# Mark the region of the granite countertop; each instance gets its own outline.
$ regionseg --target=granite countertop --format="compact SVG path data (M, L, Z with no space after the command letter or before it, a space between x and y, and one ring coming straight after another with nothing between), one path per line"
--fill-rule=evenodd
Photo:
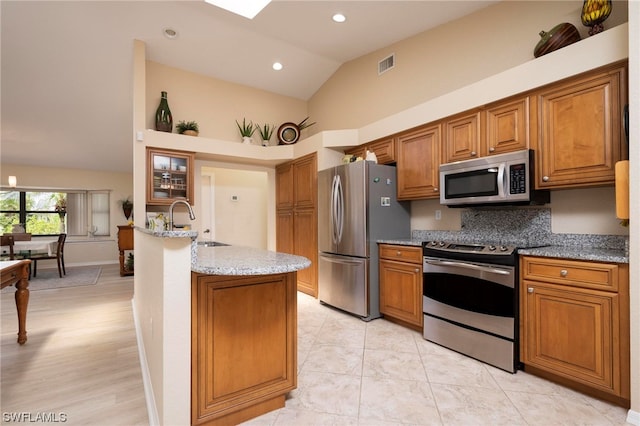
M523 255L579 260L618 263L629 263L629 257L625 250L615 249L597 248L568 246L547 246L534 248L519 249L518 254Z
M275 274L292 272L307 268L312 264L306 257L247 247L235 246L227 246L207 247L198 245L194 242L194 252L192 256L192 271L210 275L233 275L238 276Z
M378 245L379 244L392 244L397 245L412 246L416 246L421 247L423 242L422 240L412 239L398 239L396 240L377 240Z

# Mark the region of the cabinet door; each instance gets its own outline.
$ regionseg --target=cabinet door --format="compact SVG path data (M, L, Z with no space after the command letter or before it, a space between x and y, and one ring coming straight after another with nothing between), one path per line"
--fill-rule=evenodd
M365 145L361 145L347 149L344 151L345 155L350 155L363 158L364 160L366 152L366 149Z
M294 198L293 183L293 165L291 161L276 167L276 209L282 209L293 208L294 203L293 196Z
M444 162L446 163L476 158L480 155L481 139L481 128L480 111L459 116L457 116L445 122L444 152Z
M523 316L524 321L523 352L524 363L582 383L603 391L619 395L621 390L620 367L617 357L620 353L620 340L613 337L618 330L619 314L619 299L617 294L592 290L583 290L568 286L556 286L544 283L524 280L523 287L525 300Z
M298 271L297 278L298 289L317 298L317 258L318 254L317 241L317 221L315 208L308 210L296 210L294 214L293 232L294 248L294 254L306 257L311 261L311 267Z
M295 253L294 248L294 244L293 211L289 209L287 210L276 210L276 251L284 253L293 254Z
M194 205L193 176L193 162L194 154L189 152L153 149L147 148L147 195L146 203L152 205L168 205L177 199L185 199L189 204Z
M395 138L391 137L369 143L366 148L370 151L376 154L377 162L380 164L391 164L396 162L395 142Z
M601 72L573 80L568 83L555 85L535 95L536 108L532 108L531 114L537 114L537 172L536 185L540 188L586 186L590 185L613 184L615 176L615 163L622 159L621 139L621 112L624 101L624 68L619 68L606 72Z
M405 200L431 198L439 198L439 176L441 125L436 125L427 127L401 134L397 138L397 195L398 200Z
M293 162L293 182L294 204L294 208L314 208L316 204L317 184L317 175L316 154L314 153Z
M490 106L485 110L484 115L486 119L486 147L482 152L482 156L499 154L526 149L529 147L529 128L528 124L529 116L529 106L528 97L524 98L500 103Z
M379 262L380 311L383 314L400 320L420 328L423 322L422 307L422 270L421 265L387 260L382 258Z

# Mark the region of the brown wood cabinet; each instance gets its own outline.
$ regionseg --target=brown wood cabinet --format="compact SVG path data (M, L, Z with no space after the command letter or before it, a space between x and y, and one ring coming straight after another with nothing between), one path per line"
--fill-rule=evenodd
M421 247L384 244L379 244L379 277L380 299L380 311L386 318L395 320L417 330L422 330L423 323L422 304L423 283L422 264L422 251Z
M506 153L530 148L529 147L529 102L528 95L514 99L501 101L488 106L483 110L486 132L485 140L486 144L481 148L481 156L486 156Z
M521 260L521 360L525 365L525 369L627 407L630 399L630 374L628 265L523 256Z
M531 97L531 105L532 141L537 141L536 158L536 188L559 188L613 184L615 177L615 163L627 156L622 148L623 141L622 132L621 113L626 102L626 66L619 65L588 73L547 87L537 91Z
M303 256L311 260L311 266L298 272L297 277L298 290L317 298L317 258L318 254L317 241L317 163L316 154L313 153L296 160L278 165L276 169L276 251Z
M119 256L120 276L129 276L134 274L134 269L126 267L126 261L125 257L126 251L130 251L134 249L133 227L129 225L118 225L118 244Z
M482 143L481 115L480 111L473 111L449 118L444 121L444 136L443 140L444 162L446 163L476 158L480 156Z
M439 167L441 159L440 151L441 137L441 126L436 124L415 129L398 135L397 140L397 199L404 200L435 198L439 198Z
M147 180L146 203L150 205L169 205L177 199L184 199L194 206L194 180L193 173L194 153L190 152L151 148L147 147Z
M191 370L191 425L222 425L237 424L278 408L284 407L286 393L297 387L297 315L296 272L282 274L251 276L215 276L192 273L191 296L192 317Z
M396 162L396 141L395 137L386 137L381 139L370 142L345 150L345 155L353 155L361 157L365 159L367 150L376 154L377 162L379 164L392 164Z

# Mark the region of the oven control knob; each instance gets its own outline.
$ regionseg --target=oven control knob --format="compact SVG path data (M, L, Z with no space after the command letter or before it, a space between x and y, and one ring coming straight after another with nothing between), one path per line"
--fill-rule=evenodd
M490 251L494 251L496 250L496 246L492 245L489 245L488 248Z
M437 244L437 242L435 241L433 241L428 244L431 246L436 246Z
M437 244L441 247L444 247L445 246L445 242L443 241L441 241Z
M500 246L500 251L504 251L503 252L508 250L509 249L505 246Z

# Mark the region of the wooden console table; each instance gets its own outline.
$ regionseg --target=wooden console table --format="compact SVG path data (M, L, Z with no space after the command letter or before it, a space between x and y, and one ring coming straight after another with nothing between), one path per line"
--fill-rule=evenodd
M18 337L17 342L22 345L27 341L26 322L26 318L29 295L28 283L29 275L30 260L14 260L0 262L0 273L1 289L12 285L16 285L15 300L18 317Z
M125 268L125 251L134 249L133 227L128 225L119 225L118 228L118 242L119 256L120 272L120 276L129 276L134 274L133 268L130 270Z

